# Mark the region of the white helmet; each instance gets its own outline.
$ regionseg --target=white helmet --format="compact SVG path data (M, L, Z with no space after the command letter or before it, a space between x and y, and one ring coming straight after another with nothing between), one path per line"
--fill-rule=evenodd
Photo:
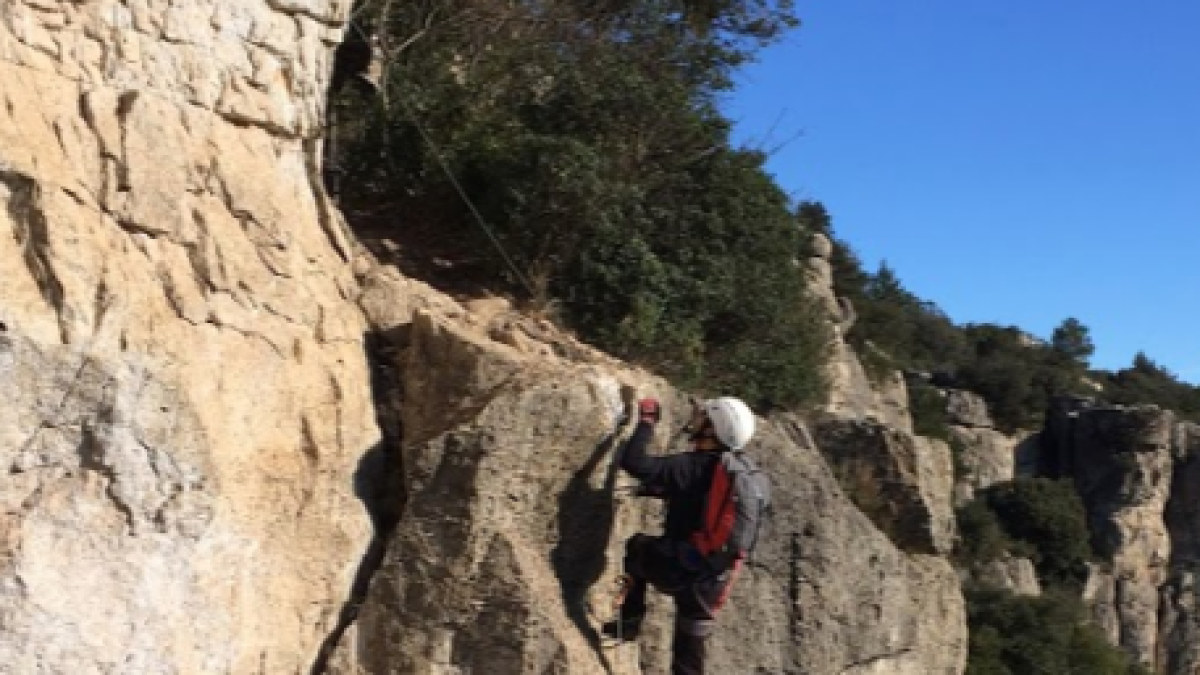
M739 399L730 397L722 397L703 401L701 405L703 410L708 418L712 423L717 438L727 447L732 450L740 450L749 442L755 431L755 417L747 405Z

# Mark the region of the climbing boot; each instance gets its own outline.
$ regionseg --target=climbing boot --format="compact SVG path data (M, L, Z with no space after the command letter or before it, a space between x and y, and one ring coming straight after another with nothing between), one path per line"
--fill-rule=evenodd
M622 642L627 642L636 640L639 634L644 616L638 615L634 616L623 616L605 623L601 626L601 632L604 638L615 641Z
M641 624L645 614L645 581L640 583L628 574L622 574L616 580L617 591L612 606L617 614L617 618L604 623L601 627L601 633L604 638L618 642L632 641L636 639L640 631ZM637 589L631 602L627 604L626 601L636 585Z

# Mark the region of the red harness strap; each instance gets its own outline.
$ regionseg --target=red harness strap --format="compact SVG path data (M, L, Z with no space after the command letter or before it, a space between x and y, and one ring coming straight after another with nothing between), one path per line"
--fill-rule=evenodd
M739 555L735 560L733 565L730 569L728 578L720 595L716 600L712 608L714 613L722 607L728 599L735 581L742 566L742 559Z
M715 468L705 507L701 529L693 534L691 542L700 554L705 557L720 550L727 541L734 527L736 514L733 496L734 487L729 474L722 463L718 463Z

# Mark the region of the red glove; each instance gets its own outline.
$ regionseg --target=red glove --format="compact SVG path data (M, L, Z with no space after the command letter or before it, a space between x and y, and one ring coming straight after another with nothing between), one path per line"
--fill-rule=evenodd
M638 408L639 420L653 424L658 422L661 417L661 412L659 402L655 399L651 398L641 399L638 403Z

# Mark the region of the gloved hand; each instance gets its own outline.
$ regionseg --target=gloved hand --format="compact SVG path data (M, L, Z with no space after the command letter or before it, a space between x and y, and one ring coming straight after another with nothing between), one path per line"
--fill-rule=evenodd
M640 421L648 422L652 424L657 423L661 418L661 411L659 403L656 399L650 398L645 398L638 401L638 416Z

